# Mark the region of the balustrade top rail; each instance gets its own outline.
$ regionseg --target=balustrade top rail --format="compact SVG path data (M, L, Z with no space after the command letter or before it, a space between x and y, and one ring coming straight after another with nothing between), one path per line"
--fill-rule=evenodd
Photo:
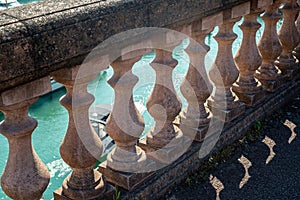
M187 23L199 18L210 15L237 5L247 1L245 0L228 0L224 1L210 0L192 0L188 1L172 0L156 1L158 0L128 0L124 1L116 0L103 1L95 0L68 0L66 1L54 0L30 4L1 11L0 16L0 91L31 81L49 74L49 73L64 67L71 67L81 63L86 55L97 45L107 38L117 33L130 29L140 27L173 27L183 22Z

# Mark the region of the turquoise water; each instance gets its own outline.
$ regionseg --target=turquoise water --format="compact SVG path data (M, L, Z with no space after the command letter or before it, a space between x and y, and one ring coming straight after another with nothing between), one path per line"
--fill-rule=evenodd
M17 1L21 4L26 4L34 2L43 1L41 0L19 0Z
M53 191L60 187L63 180L70 172L71 170L62 160L59 153L59 147L66 131L68 120L68 115L65 109L60 105L59 100L60 97L65 94L65 89L60 90L42 97L30 108L29 114L38 120L38 125L33 134L33 145L37 153L49 169L51 176L50 184L44 195L44 199L48 200L52 198ZM142 99L145 105L147 99L151 92L155 81L155 75L154 71L149 64L154 57L154 53L149 53L142 58L133 68L133 73L139 77L139 81L134 89L134 97L137 101ZM106 82L113 74L113 70L111 68L107 71L106 75L91 82L88 87L88 91L96 97L95 104L99 104L103 103L108 104L113 103L114 97L114 93L112 89ZM183 108L187 105L179 90L179 87L187 70L189 60L186 54L183 50L188 44L189 40L185 40L174 50L174 57L178 59L179 63L175 70L174 69L173 78L174 84L183 102ZM206 66L210 66L215 58L217 50L217 44L212 36L215 35L218 29L217 28L206 38L206 42L211 48L211 49L206 58ZM1 146L0 157L0 171L3 171L8 154L8 144L6 138L0 135L0 142ZM154 125L154 121L147 111L143 115L146 124L144 134ZM241 37L240 37L233 43L233 53L235 53L241 42ZM240 36L242 35L237 23L234 28L234 31ZM0 199L10 199L3 193L0 189ZM257 34L257 39L260 38L262 31L262 27ZM0 112L0 121L3 120L3 116Z
M18 2L20 4L25 4L37 2L41 1L43 0L19 0L15 1L11 1L12 2L17 3ZM8 7L12 7L16 5L15 4L8 4ZM5 0L1 0L1 3L5 3L6 1ZM9 0L8 3L10 3L10 2Z

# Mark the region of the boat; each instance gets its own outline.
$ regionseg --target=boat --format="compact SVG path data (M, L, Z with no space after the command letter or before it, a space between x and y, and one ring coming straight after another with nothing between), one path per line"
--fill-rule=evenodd
M97 104L99 105L92 106L89 113L89 118L93 128L100 139L101 139L103 147L103 152L102 157L107 155L115 146L115 143L113 139L107 134L106 129L106 121L110 114L112 110L113 106L110 104ZM137 101L139 102L134 102L137 109L140 113L142 116L145 111L146 111L146 107L143 105L143 101Z
M104 156L110 152L113 148L115 145L115 144L112 138L107 134L106 129L106 121L112 109L112 105L110 104L99 104L94 106L93 106L89 114L91 124L99 138L100 138L102 142L103 148L102 156Z
M13 7L21 5L17 0L0 0L0 10L5 9L11 7Z

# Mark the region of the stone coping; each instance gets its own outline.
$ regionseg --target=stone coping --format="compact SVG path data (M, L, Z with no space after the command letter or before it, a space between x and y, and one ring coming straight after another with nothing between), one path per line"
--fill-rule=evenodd
M76 65L81 64L85 56L96 46L106 39L115 34L123 31L139 27L174 27L188 24L203 17L212 15L224 10L231 12L231 8L250 0L228 0L224 1L218 0L165 0L161 1L155 0L108 0L104 1L94 0L45 0L45 1L8 9L0 12L0 92L18 85L23 84L48 75L52 72L65 67L72 67ZM224 13L224 19L232 16Z

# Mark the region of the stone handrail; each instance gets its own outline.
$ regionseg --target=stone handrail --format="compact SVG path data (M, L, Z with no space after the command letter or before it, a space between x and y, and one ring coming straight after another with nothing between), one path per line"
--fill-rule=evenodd
M28 109L40 96L50 91L50 75L66 87L67 93L59 101L68 110L69 118L68 128L60 148L61 157L72 168L72 172L63 182L61 188L54 192L54 199L111 199L114 193L114 186L120 186L124 191L123 196L127 198L146 198L159 197L174 181L182 179L186 173L199 165L199 155L202 159L211 151L241 136L246 129L257 119L269 113L299 90L299 63L298 58L300 37L295 23L299 10L296 0L264 0L192 1L168 0L164 1L152 0L105 1L87 0L61 1L56 0L30 4L0 12L0 110L5 114L5 120L0 123L0 131L9 141L9 157L1 179L1 185L5 193L13 199L40 199L48 184L50 176L46 167L35 152L31 143L31 135L37 124L36 120L28 116ZM88 110L95 98L87 92L87 85L99 71L106 69L109 64L114 68L114 74L108 82L115 91L115 103L106 125L108 134L114 139L116 146L96 171L94 167L101 155L103 148L101 142L90 125ZM151 64L156 74L155 86L147 102L147 109L155 121L155 125L149 132L144 140L136 143L144 128L144 121L134 104L132 91L137 82L137 78L132 72L133 65L149 50L154 50L156 55ZM173 49L189 35L190 43L185 50L190 59L189 69L180 88L188 103L187 109L181 111L182 103L174 88L172 80L172 72L178 63L172 56ZM203 41L216 25L220 29L214 37L218 43L218 52L207 76L204 58L210 47ZM232 55L232 44L238 36L233 31L233 25L244 16L244 20L240 26L243 32L243 40L236 54ZM261 12L265 25L264 31L257 45L255 38L256 33L260 26L256 18ZM129 36L110 38L114 35L131 29L144 27L170 28L168 29L138 29ZM277 34L276 25L281 16L278 12L279 6L283 14L283 22ZM206 145L208 152L198 151ZM184 33L177 35L171 29ZM108 43L96 46L107 39Z
M37 79L49 74L49 73L64 67L71 67L82 63L83 59L93 48L112 35L129 29L143 27L166 27L171 26L177 23L183 23L190 22L194 20L233 6L245 1L238 0L222 1L214 1L205 7L206 1L200 1L196 0L190 1L187 6L185 1L179 1L133 0L127 1L117 0L101 1L97 0L75 1L71 0L67 1L54 0L31 4L18 7L5 11L1 11L0 18L0 47L1 51L0 56L1 61L0 68L0 92L11 87Z

